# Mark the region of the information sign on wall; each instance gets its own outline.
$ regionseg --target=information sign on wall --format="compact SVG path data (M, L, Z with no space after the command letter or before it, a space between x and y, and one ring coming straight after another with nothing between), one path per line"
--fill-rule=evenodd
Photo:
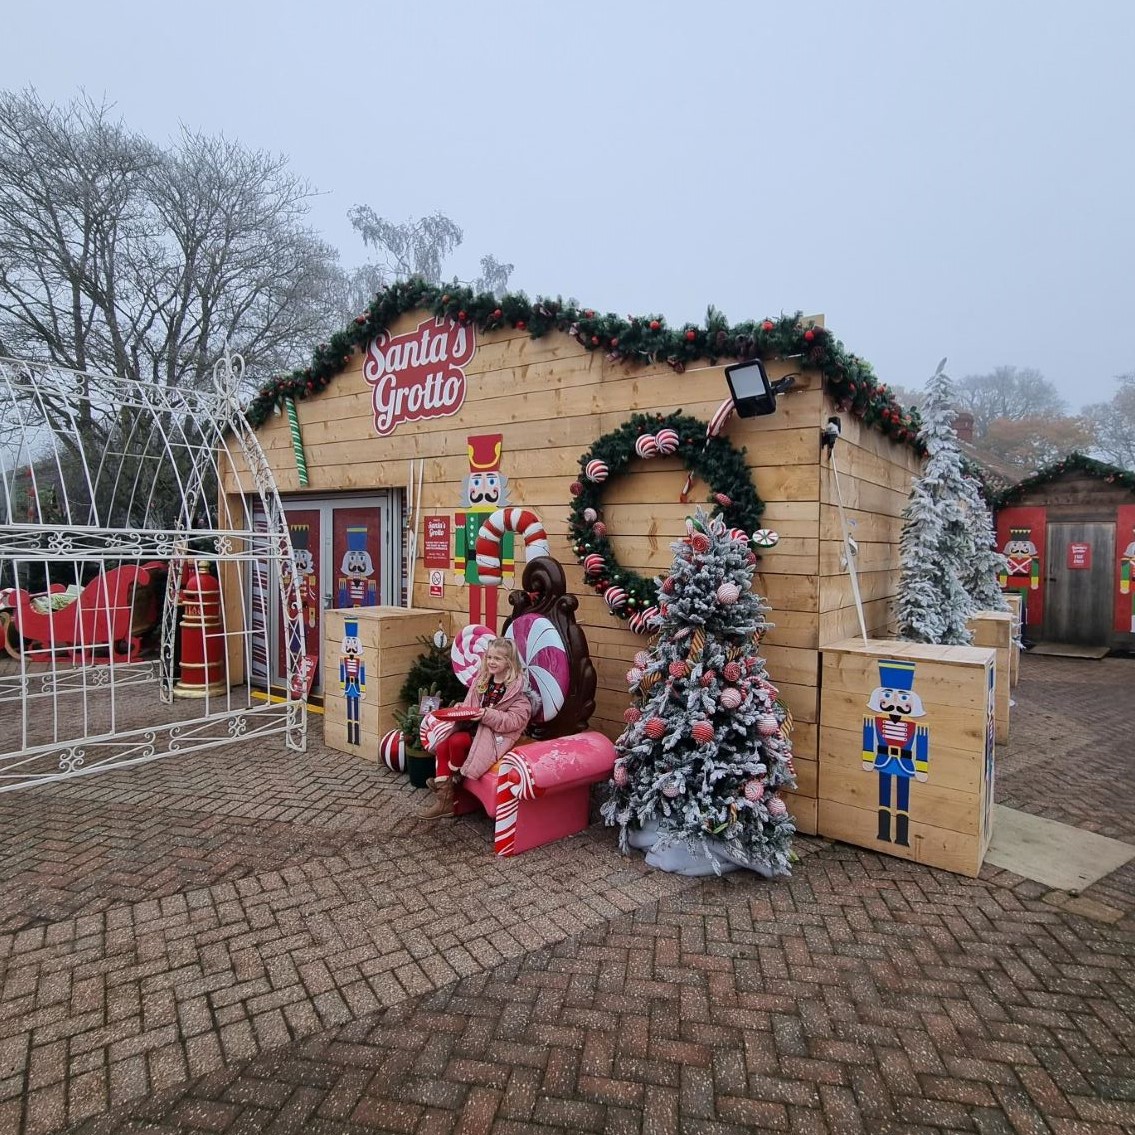
M1067 569L1091 569L1091 545L1086 542L1073 542L1068 545Z
M424 519L424 561L427 568L439 567L448 568L450 561L450 517L446 515L427 515Z

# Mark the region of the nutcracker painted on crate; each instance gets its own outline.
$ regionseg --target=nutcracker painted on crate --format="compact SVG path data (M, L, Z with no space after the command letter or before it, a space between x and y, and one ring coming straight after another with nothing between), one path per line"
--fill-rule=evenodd
M355 745L360 745L360 702L365 694L366 684L366 672L361 642L358 632L358 621L349 620L344 623L344 637L341 645L340 668L340 685L346 701L347 717L347 743Z
M925 724L916 724L915 719L926 716L920 695L913 690L915 663L896 660L879 660L881 685L874 689L867 704L874 714L863 716L862 762L864 771L877 773L879 785L878 823L878 840L909 847L909 816L910 780L928 781L929 763L929 730ZM892 779L894 783L894 797L892 802Z
M499 570L494 574L484 574L477 561L477 541L481 526L508 500L508 478L501 472L502 434L468 436L467 441L469 471L462 483L462 503L466 510L456 515L455 570L463 572L469 591L469 620L471 624L485 625L495 632L497 627L498 591L504 574L511 574L513 567L513 535L511 531L504 532L500 540Z

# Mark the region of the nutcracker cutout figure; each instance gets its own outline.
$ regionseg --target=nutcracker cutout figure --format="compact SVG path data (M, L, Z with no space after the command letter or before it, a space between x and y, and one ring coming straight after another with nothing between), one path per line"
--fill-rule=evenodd
M919 695L913 691L914 663L894 660L879 660L881 685L873 691L867 704L874 715L864 715L862 753L863 771L877 773L879 783L878 840L909 847L909 799L911 778L927 781L929 765L929 739L927 726L916 724L915 719L926 715ZM892 806L892 779L895 791ZM892 841L892 813L894 820Z
M297 583L305 624L310 630L317 627L319 604L318 585L313 554L310 548L310 527L306 524L297 524L290 527L297 573Z
M341 645L340 668L340 685L346 701L347 731L347 743L360 745L360 701L365 693L366 676L357 621L347 620L344 625L344 637Z
M1126 548L1120 560L1120 573L1119 588L1122 595L1131 595L1131 607L1130 630L1135 634L1135 539L1125 547Z
M1002 587L1013 587L1037 590L1039 586L1039 557L1037 548L1030 538L1032 528L1024 527L1010 528L1010 538L1006 542L1002 551L1007 561L1007 570L999 575L999 582Z
M481 580L476 559L477 536L481 526L493 512L508 502L508 480L500 471L502 434L471 436L467 438L469 470L462 484L462 503L467 511L457 514L455 522L455 570L463 572L468 585L470 623L486 625L495 632L497 625L498 591L499 582L488 585ZM511 573L513 564L513 533L505 532L501 544L501 566L504 574Z
M338 581L338 593L337 608L356 608L377 605L377 582L374 576L375 568L367 546L367 528L363 526L353 526L346 529L347 549L344 554L340 569L342 573Z

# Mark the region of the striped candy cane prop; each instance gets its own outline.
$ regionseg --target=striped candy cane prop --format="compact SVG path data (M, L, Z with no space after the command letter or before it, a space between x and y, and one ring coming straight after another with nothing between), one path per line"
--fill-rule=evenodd
M530 768L522 756L514 750L501 757L498 767L494 843L495 853L499 856L510 856L514 854L517 818L520 800L533 799L539 794Z
M309 485L308 473L303 446L302 435L294 399L288 396L285 402L291 438L297 469L299 484L303 488Z
M476 538L476 558L479 577L483 585L493 587L502 583L501 551L501 539L505 531L515 532L524 539L526 560L550 554L547 534L540 518L532 511L520 508L505 508L494 511L482 525Z

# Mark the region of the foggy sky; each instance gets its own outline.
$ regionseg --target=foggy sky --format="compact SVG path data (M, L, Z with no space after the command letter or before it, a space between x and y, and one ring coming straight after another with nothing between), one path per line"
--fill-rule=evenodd
M66 101L81 89L112 101L130 126L164 142L185 125L290 156L292 168L320 189L310 219L351 265L367 258L345 215L358 202L395 221L440 209L466 230L448 272L471 280L485 251L516 265L510 288L569 297L601 310L701 321L710 302L734 321L796 311L825 314L828 327L885 381L919 386L943 355L955 379L1003 364L1037 368L1058 385L1072 408L1111 397L1115 375L1135 369L1130 333L1135 228L1132 159L1134 5L1126 0L920 3L619 0L483 4L212 1L173 6L124 0L34 5L9 0L1 22L4 88L34 85L46 100Z

